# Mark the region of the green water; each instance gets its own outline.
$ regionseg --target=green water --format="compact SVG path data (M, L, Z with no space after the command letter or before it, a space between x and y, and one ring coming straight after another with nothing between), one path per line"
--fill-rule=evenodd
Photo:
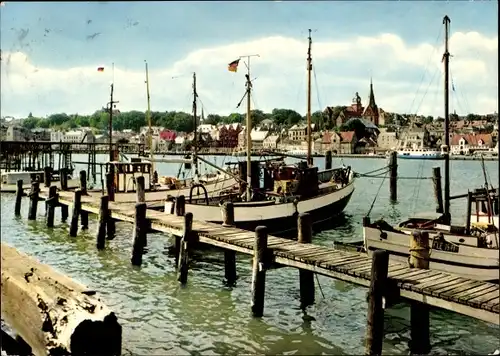
M235 288L226 288L222 282L224 274L223 254L218 251L206 250L197 252L190 269L187 286L182 287L177 283L173 258L167 255L167 248L172 244L171 237L160 234L148 235L148 250L141 268L131 267L132 225L125 223L117 223L117 238L109 242L106 250L99 252L95 247L96 220L91 216L90 229L80 233L74 240L68 237L68 225L60 223L60 217L56 214L56 227L50 231L43 225L44 206L39 204L38 221L26 221L28 200L23 198L22 217L13 218L14 195L1 194L1 236L3 241L33 256L101 293L105 301L117 314L123 326L123 353L148 355L221 354L363 354L366 317L366 289L318 275L320 289L316 281L316 304L308 308L306 316L299 308L298 270L285 268L267 272L265 314L261 320L252 318L250 312L250 289L251 275L250 256L237 255L238 282ZM471 318L440 310L431 310L431 341L433 354L487 354L499 348L499 328ZM384 217L393 223L413 212L434 210L435 205L432 190L432 180L399 180L399 202L392 205L388 201L388 180L384 182L371 214L372 218ZM343 216L337 220L337 229L316 234L314 243L330 245L335 241L353 241L361 239L361 218L368 211L382 179L361 178L356 181L356 190ZM409 327L409 307L403 303L386 311L384 354L408 354ZM459 194L484 184L480 162L452 161L452 194ZM432 168L441 162L399 160L399 176L431 176ZM343 159L344 163L358 172L366 172L386 165L385 160L367 159ZM464 201L453 201L452 210L454 221L462 221L465 215ZM486 166L494 185L498 185L498 162L487 162ZM178 164L158 164L159 175L176 174ZM221 165L223 157L211 158Z

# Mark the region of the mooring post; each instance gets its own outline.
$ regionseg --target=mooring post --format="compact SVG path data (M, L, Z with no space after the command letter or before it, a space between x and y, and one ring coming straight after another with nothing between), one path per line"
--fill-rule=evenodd
M21 209L22 197L24 192L23 187L23 180L21 179L19 180L17 180L16 195L15 206L15 215L18 216L21 214Z
M328 170L332 168L332 152L331 150L327 150L325 156L325 169Z
M368 299L367 324L366 337L366 342L365 355L381 355L384 333L384 318L383 297L387 283L389 255L387 251L383 250L376 250L373 254L371 274L371 281Z
M416 301L410 301L410 314L411 331L410 350L412 354L428 354L431 348L430 343L429 329L430 325L429 320L429 309L427 305ZM424 231L413 231L410 240L410 258L409 263L411 268L429 269L429 233Z
M145 244L144 240L146 239L147 229L147 222L146 218L147 204L143 202L135 204L135 221L133 243L132 257L131 260L132 265L139 266L142 264L142 256L144 252L144 248Z
M39 199L39 182L33 182L31 186L31 191L29 195L30 199L29 205L28 220L36 220L37 208L38 203Z
M111 202L114 201L114 176L113 172L110 171L106 173L106 189L109 197L109 201Z
M97 249L105 249L106 229L107 221L109 218L108 206L109 198L107 195L102 195L100 198L100 205L98 225L97 233L96 237L97 243Z
M80 183L80 189L82 193L80 194L84 195L87 195L87 175L85 170L81 170L79 173Z
M136 184L136 202L139 203L145 202L145 180L144 176L139 176L135 178Z
M254 317L262 317L264 310L265 288L265 280L266 274L265 263L265 259L267 255L267 246L268 236L267 227L263 226L258 226L255 231L255 237L254 252L252 276L252 301L251 308Z
M237 279L236 266L236 252L229 249L225 249L224 252L225 274L225 281L226 285L230 286L234 285ZM225 202L222 206L223 226L228 227L234 227L235 223L234 216L234 207L233 203L229 201L230 202Z
M434 193L436 201L436 212L439 213L443 213L444 209L443 208L442 183L441 185L441 174L440 167L433 167L433 177Z
M58 199L57 188L54 184L54 186L50 186L49 190L49 194L48 198L46 202L47 211L46 218L46 226L50 228L54 226L54 223L55 209L58 204Z
M83 196L88 195L87 192L87 175L85 170L81 170L79 173L80 183L80 187L81 195ZM88 212L81 209L81 229L84 230L88 229L88 224L89 214Z
M390 170L390 200L392 201L396 201L397 199L397 166L397 152L395 151L391 151L390 156L389 166Z
M183 195L176 197L174 201L175 213L176 216L184 216L185 212L185 197L186 196ZM178 266L181 247L181 236L175 236L174 250L175 256L175 262L176 266Z
M50 187L51 185L51 175L52 169L50 166L46 166L45 168L44 166L44 186L46 187Z
M108 208L108 212L107 227L106 226L107 234L107 238L108 240L112 240L115 238L116 234L116 223L115 219L113 219L111 210L112 209ZM110 202L109 197L108 195L108 202Z
M308 306L314 304L315 298L314 272L306 270L299 269L300 293L301 309L304 309ZM312 242L312 221L311 217L309 213L300 213L298 220L298 242L305 244Z
M193 213L186 213L184 217L184 226L182 239L180 245L178 271L178 280L181 284L185 284L187 282L189 262L189 255L190 241L191 243L193 233L192 231Z
M468 191L467 196L467 203L466 222L466 235L470 235L471 225L471 216L473 199L472 196L472 192Z
M69 234L72 238L77 236L79 216L81 212L81 190L77 189L74 193L73 206L72 213L72 217L70 225Z
M67 168L60 168L59 170L60 176L60 180L61 190L66 191L68 188L68 172Z

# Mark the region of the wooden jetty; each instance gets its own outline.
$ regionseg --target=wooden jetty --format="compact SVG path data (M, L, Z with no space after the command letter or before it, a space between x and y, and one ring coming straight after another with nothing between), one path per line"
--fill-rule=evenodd
M85 186L73 192L44 187L40 189L36 183L30 194L30 218L36 217L36 204L39 199L46 199L48 227L54 226L54 207L60 207L68 212L68 207L72 207L72 215L69 232L72 237L77 236L79 219L83 228L88 228L88 213L99 214L99 221L96 237L97 248L105 248L106 233L109 239L114 237L114 221L130 222L135 224L131 262L140 266L147 241L147 233L152 230L174 235L180 283L187 283L190 252L198 242L224 249L226 282L233 285L236 280L236 252L253 255L252 302L251 310L255 317L263 316L266 271L279 267L294 267L299 269L301 307L305 307L314 303L314 273L319 274L370 288L368 298L367 337L366 354L380 354L382 350L384 309L404 299L410 302L412 314L411 318L412 352L421 354L430 351L429 332L429 307L436 307L459 313L494 324L499 325L499 284L471 280L447 273L429 270L426 261L417 262L418 256L412 256L414 268L402 263L389 262L387 251L375 251L372 259L363 253L349 252L312 244L312 226L309 214L298 215L298 241L268 236L266 227L258 227L255 232L234 228L234 208L231 203L225 203L221 208L225 223L221 225L194 220L191 213L185 214L183 195L176 198L175 216L151 209L145 201L142 187L143 181L139 177L136 181L137 187L137 204L110 202L107 195L98 196L86 194ZM416 235L412 240L413 250L428 249L424 238Z

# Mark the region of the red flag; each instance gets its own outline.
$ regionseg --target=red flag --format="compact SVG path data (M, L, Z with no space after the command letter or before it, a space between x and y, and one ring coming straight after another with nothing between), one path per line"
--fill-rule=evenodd
M98 66L97 71L102 72L104 71L104 67L99 67Z
M233 72L237 72L237 69L240 59L238 59L234 61L230 63L229 62L228 69L229 71Z

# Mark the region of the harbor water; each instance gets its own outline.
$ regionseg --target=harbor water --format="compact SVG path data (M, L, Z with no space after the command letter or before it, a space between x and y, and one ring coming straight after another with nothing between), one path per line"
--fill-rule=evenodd
M366 288L320 276L316 280L316 303L304 312L300 310L298 271L289 267L267 272L265 310L263 319L253 319L250 312L251 256L237 255L237 270L239 277L236 287L230 288L223 285L224 267L223 254L219 251L207 249L195 252L186 287L181 287L177 281L173 257L166 253L172 242L171 237L163 234L148 234L148 251L140 268L133 267L130 262L132 243L132 224L117 223L117 237L109 242L105 250L97 251L95 244L96 218L91 216L89 230L80 232L76 238L68 237L68 225L60 223L60 217L56 214L56 228L49 230L44 225L44 205L40 204L37 221L27 221L28 200L23 199L22 217L14 218L14 194L1 194L1 241L11 245L98 291L108 306L116 312L123 327L123 355L180 355L281 354L292 355L335 354L363 354L366 322ZM361 221L377 195L370 215L372 220L382 218L394 223L410 214L435 210L432 180L432 167L443 166L441 161L399 160L398 203L389 203L389 178L359 177L355 184L355 192L343 215L336 219L332 230L315 233L313 243L331 246L337 241L347 242L362 240ZM430 316L431 354L488 354L499 348L499 327L448 311L432 309ZM401 303L385 311L385 327L384 354L402 355L409 353L409 305ZM485 185L480 161L451 161L451 191L454 196ZM360 174L386 166L386 159L334 159L334 165L346 164ZM451 205L453 222L459 224L465 221L466 205L464 200L454 200ZM498 187L498 162L485 162L490 184ZM156 163L159 175L177 175L179 164ZM236 157L204 157L220 166ZM86 161L86 155L75 155L74 161ZM321 169L324 159L316 157L315 162ZM75 172L86 167L77 164ZM98 160L105 162L106 156L99 156Z

